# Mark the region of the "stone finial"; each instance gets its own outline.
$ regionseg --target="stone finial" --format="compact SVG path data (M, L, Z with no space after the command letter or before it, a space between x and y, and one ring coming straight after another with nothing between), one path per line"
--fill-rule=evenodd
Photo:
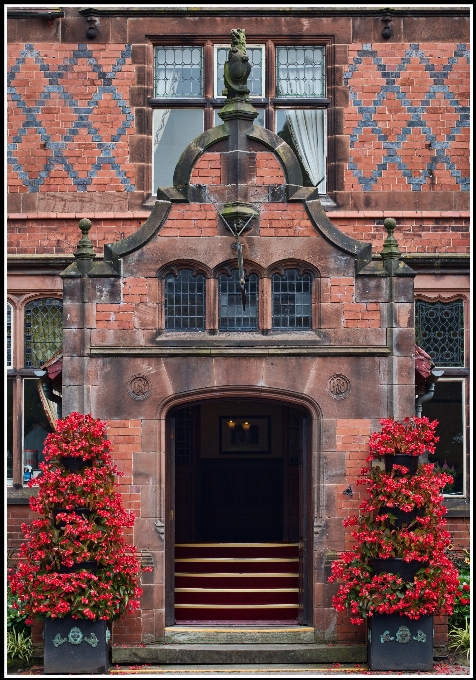
M78 243L78 245L74 255L78 268L85 275L93 265L93 261L96 256L93 246L88 234L92 226L91 220L84 218L79 221L79 228L82 232L82 236Z
M384 226L388 235L384 242L381 254L382 260L385 268L390 274L394 274L399 265L399 261L402 254L398 247L398 245L393 233L396 227L396 220L392 218L386 218L384 221Z
M251 65L248 57L246 53L246 44L245 29L231 29L231 46L229 51L228 58L224 66L224 76L225 88L221 93L229 99L237 97L247 97L250 93L247 84L247 80L251 70Z
M89 238L88 233L92 226L91 220L84 218L79 221L79 228L82 232L82 236L78 243L77 249L74 254L75 259L93 259L95 255L94 249L91 241Z

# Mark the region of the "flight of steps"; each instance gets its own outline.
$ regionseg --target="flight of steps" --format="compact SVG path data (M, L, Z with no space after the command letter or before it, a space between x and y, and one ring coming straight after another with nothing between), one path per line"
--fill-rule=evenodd
M216 622L229 624L284 623L288 625L297 625L299 587L299 568L298 543L191 543L175 545L175 624L202 624Z

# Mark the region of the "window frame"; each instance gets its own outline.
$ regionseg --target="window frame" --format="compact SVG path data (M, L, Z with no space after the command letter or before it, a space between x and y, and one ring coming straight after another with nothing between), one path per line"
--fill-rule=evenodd
M24 449L24 421L25 417L24 388L25 379L38 380L39 369L35 367L28 368L24 367L25 347L25 310L27 305L35 300L50 299L54 298L62 303L62 295L58 294L53 290L45 290L20 296L8 295L7 302L12 308L12 366L6 369L7 379L12 385L12 478L6 478L6 487L22 488L23 484Z
M458 498L466 498L468 495L468 491L466 482L467 466L467 455L468 449L466 443L466 431L467 425L466 410L465 406L466 402L466 381L465 377L448 376L441 377L437 382L437 385L441 383L461 383L461 413L462 435L462 461L463 489L461 493L455 494L443 494L445 499ZM425 416L425 405L423 405L423 410L422 415ZM438 452L438 443L436 446L436 455ZM432 457L431 455L428 462L432 462ZM432 399L427 403L431 404Z
M445 366L440 369L445 372L439 380L456 381L462 381L462 412L464 428L463 433L463 454L464 458L463 462L464 478L462 495L445 495L445 502L448 508L458 507L462 498L468 499L470 495L469 480L467 476L470 450L470 434L468 425L471 421L469 409L470 405L470 386L469 381L470 377L469 360L470 305L469 290L465 288L455 287L451 292L442 290L441 286L433 284L430 286L423 284L423 277L422 282L416 281L414 303L421 301L429 303L463 301L463 348L464 366ZM424 405L422 415L425 415ZM439 368L435 364L435 369Z
M164 276L164 331L167 333L202 333L206 332L207 311L207 278L203 272L195 270L191 267L182 266L176 272L170 271ZM203 285L204 289L202 294L203 298L203 313L201 317L196 314L193 318L190 314L179 318L196 319L201 318L203 322L203 327L173 328L167 328L168 319L176 319L177 317L173 315L168 315L168 308L167 299L168 295L167 286L167 282L169 278L175 278L178 283L181 275L186 272L191 274L191 278L198 282L198 277L203 278ZM198 294L197 291L193 291L189 294ZM188 303L186 308L190 308L190 303ZM175 289L174 294L179 294ZM183 290L179 293L183 295ZM177 306L174 304L174 308Z
M462 319L463 323L461 343L462 341L462 364L456 365L456 364L444 366L435 362L435 366L444 370L448 369L452 369L456 370L465 368L467 362L466 355L466 335L465 331L466 325L466 302L464 296L453 296L447 299L444 299L440 296L434 299L429 299L425 297L417 296L414 301L415 307L415 335L416 333L417 318L416 311L417 303L424 303L428 305L434 305L439 304L443 305L458 302L462 302ZM419 345L425 352L429 353L427 348Z
M313 331L313 292L314 294L313 278L312 274L306 270L302 270L298 267L294 266L283 266L281 271L277 269L270 274L271 290L270 302L271 314L271 327L273 332L287 332L298 333ZM274 290L273 283L276 276L277 276L286 281L286 272L296 272L302 279L305 275L309 277L309 323L309 327L295 327L275 326L274 321L275 316L274 311ZM294 311L294 320L297 316ZM289 291L283 294L289 294Z
M327 94L334 88L333 59L333 37L326 35L320 36L313 41L307 36L295 36L291 39L286 36L272 36L263 43L261 38L250 33L247 37L247 46L251 47L265 45L263 62L264 74L264 97L251 97L253 106L257 109L264 109L264 127L276 134L276 110L281 109L309 109L320 108L326 111L332 111L331 100ZM215 127L215 110L222 108L225 100L224 96L216 96L215 78L216 68L216 47L230 46L229 35L223 36L216 35L213 40L197 37L184 36L179 46L177 37L151 36L153 73L152 90L155 94L155 47L202 47L203 97L184 98L172 97L149 97L148 102L150 117L150 131L153 127L152 120L154 109L172 108L196 108L204 110L204 132ZM324 97L290 97L276 96L276 71L277 47L312 46L324 48ZM330 145L329 132L332 123L327 112L325 118L325 154L326 172L324 185L326 193L320 192L324 197L331 189L329 183L330 173L329 160L330 152L334 145ZM149 180L152 185L151 191L155 193L157 187L152 184L153 166ZM153 150L153 137L151 143L151 155Z

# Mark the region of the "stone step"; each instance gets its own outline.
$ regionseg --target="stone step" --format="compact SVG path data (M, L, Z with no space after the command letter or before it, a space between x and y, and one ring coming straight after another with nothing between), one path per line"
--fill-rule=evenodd
M142 647L112 647L112 664L172 664L177 665L194 664L198 665L209 664L310 664L347 663L365 663L367 658L367 650L365 645L330 645L323 643L312 644L214 644L146 645Z
M172 644L302 644L314 644L314 628L302 626L219 626L184 626L176 625L165 628L165 644Z

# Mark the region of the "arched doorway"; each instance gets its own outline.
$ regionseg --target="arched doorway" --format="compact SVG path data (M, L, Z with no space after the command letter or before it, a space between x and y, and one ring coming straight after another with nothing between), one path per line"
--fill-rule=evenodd
M167 625L179 624L200 625L218 622L230 624L308 624L310 615L309 558L308 544L310 491L310 413L300 405L266 399L228 397L191 402L173 408L168 415L169 449L169 537L168 566L170 605L167 612Z

